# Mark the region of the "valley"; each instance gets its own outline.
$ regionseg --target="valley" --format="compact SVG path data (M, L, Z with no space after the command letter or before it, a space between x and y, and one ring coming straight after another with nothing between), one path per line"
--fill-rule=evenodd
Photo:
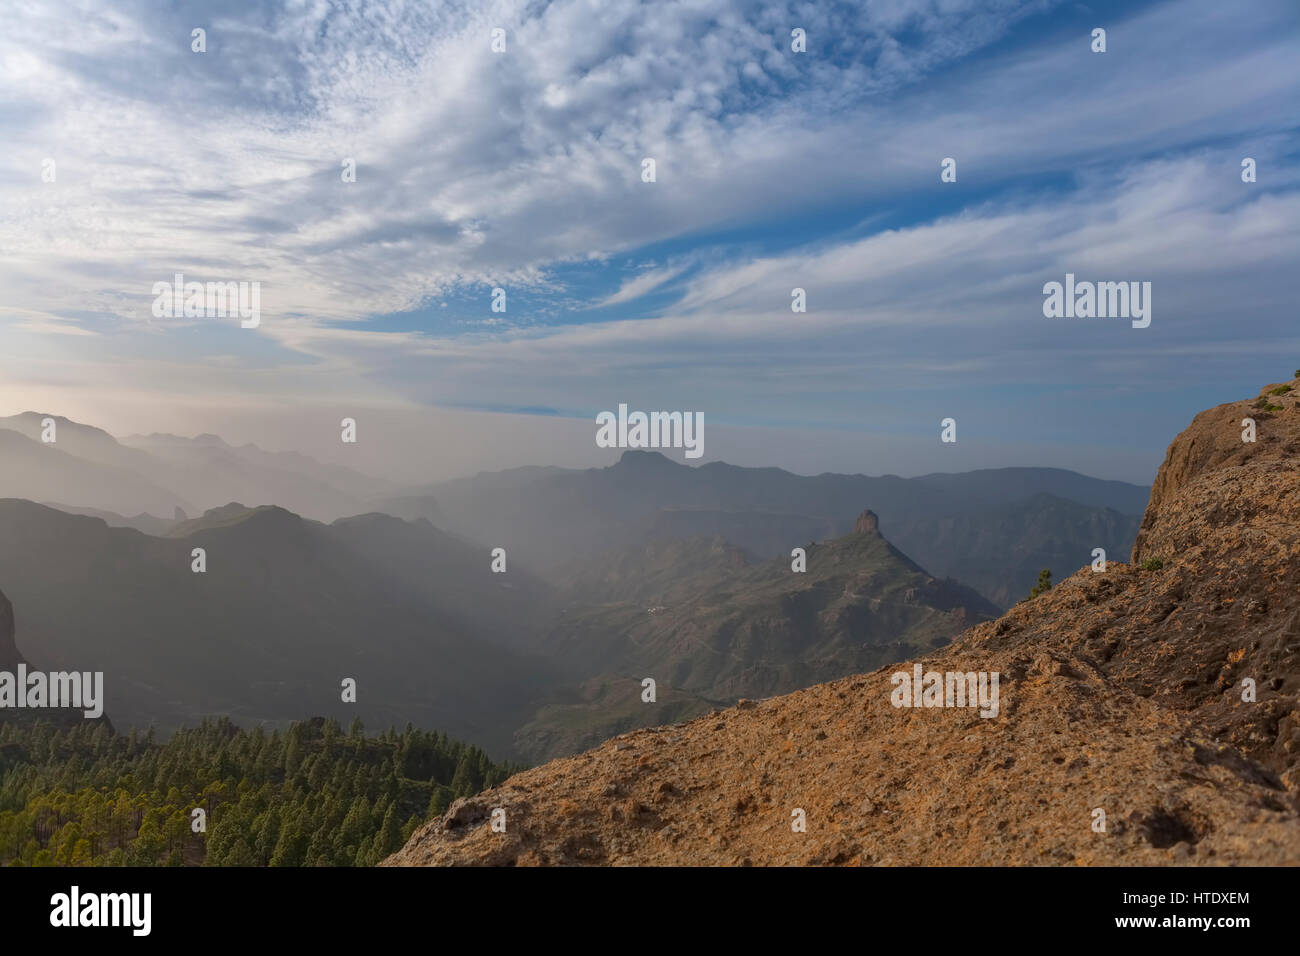
M57 443L39 444L40 412L0 420L0 447L7 442L29 466L0 472L0 584L20 611L22 645L42 666L104 671L111 691L106 710L118 726L173 729L213 715L272 728L306 716L439 727L511 760L542 761L572 752L616 732L692 715L738 699L772 696L941 646L970 624L995 616L1002 603L1027 590L1042 565L1073 570L1096 544L1124 549L1138 522L1115 511L1137 499L1132 486L1043 469L906 479L827 475L809 479L773 469L680 465L652 452L630 451L605 470L524 469L406 490L302 456L229 446L218 437L137 436L121 442L99 429L58 417ZM348 513L316 521L279 505L231 501L197 512L221 488ZM121 516L118 488L162 489L165 481L185 490L147 503L156 510ZM983 594L932 569L957 566L984 585ZM68 498L53 507L22 499L38 488ZM639 682L650 676L660 688L655 704L640 702ZM893 529L930 563L919 563L885 533ZM1011 558L993 561L981 551L995 539ZM59 481L81 467L89 483L77 489ZM343 679L356 683L356 702L339 699ZM94 469L112 469L115 484L91 478ZM797 572L789 555L797 547L806 556Z

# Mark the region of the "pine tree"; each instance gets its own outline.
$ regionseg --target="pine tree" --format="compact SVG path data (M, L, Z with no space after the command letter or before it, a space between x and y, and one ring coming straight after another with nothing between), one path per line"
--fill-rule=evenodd
M451 782L451 788L456 797L465 797L472 796L480 790L482 782L477 776L477 761L472 750L467 750L462 756L457 766Z
M387 856L397 851L401 846L401 831L396 812L396 805L390 805L384 817L380 832L376 840L375 850L382 856Z
M302 762L304 749L303 742L303 725L299 723L293 723L286 736L284 759L284 768L287 776L293 776L298 770Z
M269 864L273 867L297 867L304 863L309 841L299 820L295 818L284 825Z
M247 842L241 837L235 841L225 859L221 865L233 867L248 867L257 865L257 861Z
M1051 572L1050 569L1045 568L1040 571L1037 583L1030 592L1029 599L1033 599L1052 588Z
M441 817L450 804L447 788L435 783L432 788L431 796L426 811L426 818L431 819Z

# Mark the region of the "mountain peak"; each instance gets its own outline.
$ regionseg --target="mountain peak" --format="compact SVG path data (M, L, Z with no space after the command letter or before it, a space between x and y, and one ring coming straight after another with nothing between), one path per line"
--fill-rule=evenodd
M202 517L206 519L224 519L241 515L254 509L252 509L239 502L233 501L225 505L205 510Z
M236 501L226 505L206 510L201 517L176 523L168 532L168 537L186 537L197 532L233 527L239 525L262 528L273 527L294 527L300 525L304 519L282 507L274 505L265 505L250 507Z
M651 450L630 449L624 451L616 467L627 469L650 470L672 467L680 467L677 463L666 457L662 452Z
M866 534L879 535L879 523L877 515L868 508L860 514L855 521L853 528L853 534Z
M18 414L4 418L0 418L0 423L11 423L24 426L34 432L38 432L43 422L47 419L53 420L59 428L74 431L87 436L91 435L117 443L115 439L107 432L97 427L72 420L64 416L45 412L25 411Z

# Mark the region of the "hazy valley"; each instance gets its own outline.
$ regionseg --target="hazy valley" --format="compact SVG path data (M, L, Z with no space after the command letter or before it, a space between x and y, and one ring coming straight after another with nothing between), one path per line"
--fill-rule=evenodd
M781 470L679 465L656 453L626 451L616 465L599 469L527 468L407 489L299 455L233 447L214 436L115 439L100 429L37 412L1 420L0 585L17 608L20 646L50 668L75 666L108 674L110 717L120 725L169 730L213 715L268 727L311 716L436 727L512 759L545 760L658 718L641 700L642 681L651 677L663 712L684 718L743 697L770 696L932 649L1027 593L1042 566L1061 576L1088 562L1094 546L1119 554L1131 546L1144 489L1047 468L922 477L798 476ZM356 703L339 700L344 677L358 682ZM792 571L794 549L804 549L807 570ZM42 441L43 421L56 421L55 442ZM317 521L292 512L287 503L324 518ZM906 540L929 561L912 560ZM950 573L963 568L977 586Z

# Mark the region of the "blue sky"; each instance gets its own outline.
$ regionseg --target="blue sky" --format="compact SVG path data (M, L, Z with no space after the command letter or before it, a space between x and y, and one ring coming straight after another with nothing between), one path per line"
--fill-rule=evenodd
M1200 408L1246 396L1300 367L1296 267L1300 257L1300 9L1293 1L1080 4L1007 0L892 0L883 3L573 2L508 4L302 3L12 3L0 48L0 413L39 407L116 431L218 432L279 447L305 446L303 421L358 409L390 411L460 436L433 457L396 444L372 451L374 468L418 475L524 463L593 464L607 459L580 420L617 406L702 411L710 429L704 457L795 469L910 473L1012 464L1046 464L1148 482L1169 441ZM153 318L151 286L179 271L191 279L260 281L263 324ZM1153 322L1044 318L1042 286L1069 273L1097 281L1151 281ZM939 419L958 418L958 447L939 446ZM790 312L792 288L806 289L808 312ZM957 182L940 182L942 158L957 160ZM1242 158L1256 159L1258 182L1241 182ZM507 312L490 311L492 288L507 290ZM207 53L191 52L192 28L206 29ZM640 181L642 158L656 159L657 182ZM1093 28L1107 30L1107 52L1090 51ZM342 159L356 159L357 182L341 182ZM790 50L794 27L807 31L807 53ZM506 30L505 53L490 50L494 27ZM56 161L55 182L41 181L44 160Z

